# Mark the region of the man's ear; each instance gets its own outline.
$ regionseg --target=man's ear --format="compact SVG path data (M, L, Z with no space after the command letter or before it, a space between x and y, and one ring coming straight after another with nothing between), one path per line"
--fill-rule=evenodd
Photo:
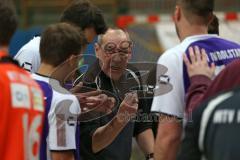
M72 54L68 59L68 64L71 66L75 65L78 58L77 56Z
M99 56L99 53L100 47L98 43L95 43L94 45L95 53L97 58L101 58Z
M128 62L132 57L132 53L130 54L128 54Z
M214 15L211 13L208 17L208 21L207 25L209 26L212 22L214 19Z
M174 21L175 22L176 22L180 21L181 17L181 7L177 5L176 5L173 17Z

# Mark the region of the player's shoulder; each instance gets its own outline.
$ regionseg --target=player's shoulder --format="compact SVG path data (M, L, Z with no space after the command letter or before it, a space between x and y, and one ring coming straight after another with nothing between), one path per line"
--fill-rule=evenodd
M182 55L184 51L185 53L185 51L187 47L188 46L184 46L184 44L180 43L182 44L179 44L176 46L167 50L160 56L158 60L158 64L170 64L170 62L176 62L182 59Z
M35 49L39 49L39 48L41 37L37 36L38 37L35 37L32 39L21 48L26 49L33 49L31 50Z
M10 79L14 77L12 76L17 76L19 73L18 68L16 68L16 66L10 63L0 63L0 71L1 75L0 78L0 82L2 85L3 83L5 87L6 86L10 83Z
M57 88L53 88L53 102L54 100L53 105L54 105L53 108L57 108L56 109L62 106L67 107L69 107L69 111L72 113L78 113L76 114L80 113L81 109L80 108L80 104L76 96L72 94L64 88L61 87L61 86L56 89Z
M31 76L34 80L38 81L42 81L46 83L49 83L49 78L40 74L36 73L32 73Z
M11 89L16 88L23 87L23 85L26 89L26 85L28 87L30 87L31 91L35 93L38 92L40 95L40 91L42 94L42 92L39 86L36 81L34 81L30 74L26 71L18 66L14 64L9 63L7 64L0 64L0 69L1 75L0 79L1 81L0 83L2 83L6 86L11 86Z
M27 72L23 69L17 65L13 63L0 63L0 67L1 77L3 76L7 76L10 79L20 79L24 77L28 77L29 80L33 81L29 73Z
M193 45L192 44L196 43L200 41L205 41L212 38L218 38L220 37L215 35L211 35L205 34L207 35L198 35L186 37L182 42L174 47L167 50L163 53L159 59L159 61L163 61L174 60L182 60L182 54L186 52L189 47Z
M58 103L67 103L65 104L73 107L77 109L81 106L80 105L76 96L74 95L66 89L61 86L59 82L60 81L58 81L54 79L49 78L48 81L48 82L52 89L53 93L53 100L57 106L58 105L60 104Z
M227 45L231 45L235 46L240 47L240 44L231 40L223 38L219 36L218 35L218 39L222 41L223 43Z
M233 102L235 102L239 101L240 95L240 88L238 87L234 89L229 91L223 92L211 98L206 101L205 106L203 105L205 109L210 106L219 106L221 105L224 107L228 106L228 108L234 107L234 106ZM223 106L222 104L224 103L221 103L225 101L225 102L228 101L230 102L229 105L226 105L226 102ZM237 107L238 109L238 104ZM231 101L230 99L231 97Z
M17 59L21 56L24 56L26 53L28 57L29 56L32 56L30 55L34 56L34 55L39 53L39 51L40 41L41 37L35 37L32 39L21 48L15 56L14 58ZM31 54L29 54L27 53L31 52Z
M164 52L163 55L168 56L170 56L174 54L178 54L179 51L183 49L184 45L185 44L181 43L177 45L176 46L169 49Z
M231 40L227 39L217 35L210 35L209 34L205 35L193 36L193 40L194 40L191 44L190 46L194 46L196 45L202 47L210 46L214 48L220 48L218 47L222 48L226 47L227 48L231 47L238 48L240 47L240 44Z
M237 100L238 101L240 97L240 88L238 88L231 91L223 92L208 99L204 102L195 110L194 111L193 117L195 120L197 116L199 121L200 117L201 116L202 116L204 112L208 112L209 116L211 114L209 113L216 111L216 108L226 107L230 108L235 106L233 104L232 102L234 101L233 99ZM225 103L223 102L227 102L228 103Z
M66 89L61 86L59 81L53 78L37 73L33 73L32 75L31 73L31 77L39 83L44 83L50 87L51 87L52 90L55 97L57 97L59 99L75 99L73 94L72 94Z
M35 73L31 76L40 84L41 82L41 86L48 85L48 89L44 90L45 94L49 94L47 93L50 87L52 93L51 106L51 110L55 110L58 107L63 105L67 105L70 106L71 110L73 110L73 112L79 112L80 106L80 105L76 96L71 93L66 89L61 86L58 80L42 75Z
M74 103L78 102L78 101L75 95L74 95L64 88L62 88L61 86L56 88L55 86L53 89L53 93L56 99L61 100L69 100L74 102Z

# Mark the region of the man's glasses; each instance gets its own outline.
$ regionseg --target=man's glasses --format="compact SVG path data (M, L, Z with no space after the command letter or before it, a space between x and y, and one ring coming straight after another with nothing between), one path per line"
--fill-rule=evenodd
M103 48L101 47L106 54L111 55L117 53L123 54L126 55L131 54L132 50L133 43L131 42L133 41L122 41L122 43L121 41L119 45L118 45L112 42L109 42L103 46Z

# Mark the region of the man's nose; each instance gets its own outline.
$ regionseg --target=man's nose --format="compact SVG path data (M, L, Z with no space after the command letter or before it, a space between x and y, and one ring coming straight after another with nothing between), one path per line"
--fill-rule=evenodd
M121 54L117 53L113 55L112 60L112 61L117 62L121 62L123 59Z

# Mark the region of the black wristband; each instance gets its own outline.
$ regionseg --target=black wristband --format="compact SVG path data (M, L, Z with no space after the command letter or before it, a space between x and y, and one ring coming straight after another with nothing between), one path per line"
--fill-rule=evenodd
M154 153L150 153L145 156L146 160L148 160L152 158L154 158Z

